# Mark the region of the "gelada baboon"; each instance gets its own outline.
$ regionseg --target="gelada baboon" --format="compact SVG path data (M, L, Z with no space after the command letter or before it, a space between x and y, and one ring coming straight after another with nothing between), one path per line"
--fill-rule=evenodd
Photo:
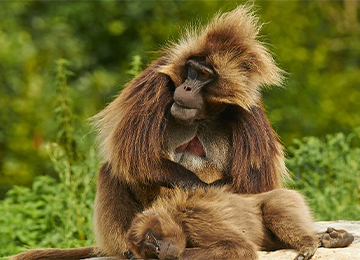
M99 172L97 196L95 203L95 230L98 248L107 255L122 255L127 248L125 235L135 215L142 211L169 188L175 187L190 188L229 184L234 193L258 193L282 187L281 179L287 172L284 163L283 149L267 118L261 103L260 86L281 83L281 70L276 66L272 57L267 50L256 38L259 30L258 21L249 8L241 6L230 12L217 16L202 30L198 32L194 29L189 30L179 43L168 46L161 57L155 61L126 87L117 98L95 117L97 126L100 131L100 147L106 163Z
M275 189L271 191L259 194L237 194L230 192L224 187L210 187L193 190L176 189L169 198L160 198L153 203L151 207L136 215L128 232L127 236L130 247L128 254L135 259L168 259L191 260L228 259L244 259L248 260L257 259L257 250L264 250L271 251L279 249L295 249L299 251L296 260L304 260L312 258L319 246L330 248L348 246L355 238L344 230L337 230L330 228L324 233L315 234L313 219L303 197L296 191L284 189Z
M314 224L309 210L300 194L292 190L278 189L259 194L247 195L234 194L225 190L225 188L211 187L205 189L201 188L194 190L185 190L177 189L171 197L165 199L161 198L145 211L136 215L129 230L127 235L134 258L149 259L172 259L191 260L228 259L241 259L252 260L257 259L257 250L272 250L290 248L296 249L300 252L295 259L310 259L316 251L319 241L314 230Z
M99 144L104 160L104 164L99 171L95 204L94 224L97 246L77 251L49 250L54 259L57 253L71 254L72 258L78 258L95 253L113 256L120 256L127 250L126 233L135 215L151 205L155 199L164 195L171 188L176 187L189 188L228 185L233 193L259 193L282 187L282 177L287 176L282 146L279 141L267 118L261 102L260 87L268 85L280 85L282 80L282 70L278 68L269 52L257 38L260 28L257 18L248 6L240 6L230 12L218 15L206 26L201 30L189 29L178 43L171 44L163 50L162 56L149 65L140 75L131 81L116 99L94 118L95 125L99 131ZM45 254L42 250L29 253L26 259L36 259L38 252Z

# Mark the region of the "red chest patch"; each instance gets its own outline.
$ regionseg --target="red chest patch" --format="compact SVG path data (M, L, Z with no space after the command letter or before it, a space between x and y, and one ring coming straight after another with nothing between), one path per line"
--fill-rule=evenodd
M178 147L177 147L175 151L178 153L182 153L185 151L186 151L192 154L200 157L204 157L206 154L204 149L197 135L196 135L193 139L186 143Z

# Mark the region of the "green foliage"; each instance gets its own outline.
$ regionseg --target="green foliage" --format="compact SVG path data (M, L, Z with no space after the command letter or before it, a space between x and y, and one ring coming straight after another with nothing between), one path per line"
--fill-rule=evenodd
M58 175L60 182L49 176L40 176L35 178L31 188L16 186L8 192L7 196L0 204L0 240L0 256L4 256L17 253L27 248L48 247L77 247L93 245L92 221L96 182L95 178L99 165L93 146L85 150L78 148L82 142L80 138L75 135L74 130L75 121L70 106L71 101L67 93L66 75L70 75L65 66L69 63L65 60L59 60L57 64L57 74L56 78L57 92L56 100L57 106L54 112L56 116L58 128L58 143L47 143L45 147L50 157L54 169Z
M141 56L137 55L136 54L133 58L132 62L131 63L131 69L127 71L127 73L134 76L135 77L139 75L141 71L142 62L141 60Z
M279 64L288 74L284 89L271 89L264 94L270 117L285 144L291 145L292 141L309 135L322 136L330 133L343 132L348 134L351 130L360 125L360 74L360 43L359 39L360 31L360 1L343 0L345 1L261 1L260 6L261 21L270 22L264 26L263 32L271 42L271 47Z
M309 199L309 203L317 220L335 220L339 219L356 220L360 220L360 144L359 140L360 136L360 127L357 131L347 136L342 133L326 136L326 142L314 137L305 137L303 141L295 140L296 147L290 147L289 150L293 155L287 162L289 168L293 175L294 180L293 187L301 191Z
M51 155L54 166L60 177L60 183L56 182L54 178L47 176L40 176L35 179L33 183L32 189L25 187L16 186L8 192L7 196L0 204L0 223L2 223L0 230L0 256L5 256L23 251L28 248L49 247L75 247L88 246L94 244L92 228L93 204L95 191L95 178L98 167L95 156L95 151L90 149L87 160L70 164L69 158L61 147L54 143L47 146Z
M71 101L69 95L69 88L67 84L67 75L73 75L73 73L65 68L70 65L70 62L64 59L57 60L56 68L57 74L55 82L57 95L57 105L54 111L57 121L58 128L57 133L57 143L62 146L65 152L71 159L71 160L75 160L77 151L73 134L73 116L71 107Z

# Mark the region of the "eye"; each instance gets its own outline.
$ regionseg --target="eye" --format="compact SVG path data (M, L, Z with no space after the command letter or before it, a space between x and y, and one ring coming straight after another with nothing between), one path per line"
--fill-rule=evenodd
M198 72L197 71L191 64L189 64L188 69L188 77L191 78L195 78Z
M150 235L147 235L146 237L146 241L150 242L152 240Z
M205 70L201 70L201 73L204 79L209 79L210 77L210 73Z

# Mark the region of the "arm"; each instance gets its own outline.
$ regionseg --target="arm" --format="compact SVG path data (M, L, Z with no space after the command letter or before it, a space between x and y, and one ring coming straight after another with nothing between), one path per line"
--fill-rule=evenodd
M153 179L154 183L164 187L173 188L177 186L184 188L189 188L193 189L199 186L206 187L208 184L204 182L194 173L183 166L177 163L167 159L163 159L161 163L161 167L157 170Z

